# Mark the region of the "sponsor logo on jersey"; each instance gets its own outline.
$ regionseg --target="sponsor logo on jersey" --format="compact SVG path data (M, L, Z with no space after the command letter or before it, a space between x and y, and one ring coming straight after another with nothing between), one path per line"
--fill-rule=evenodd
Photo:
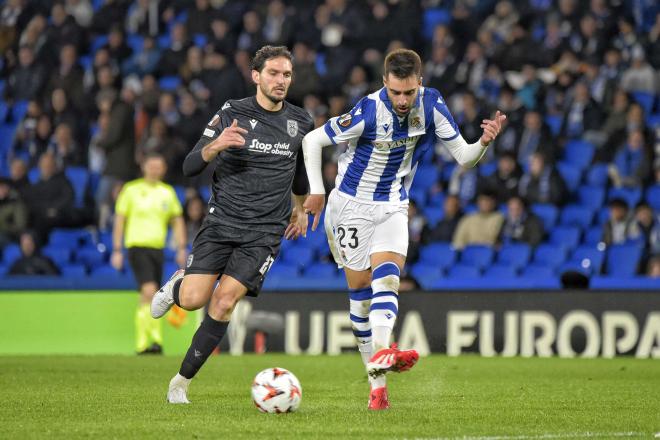
M389 150L410 144L416 142L420 136L412 136L414 137L409 137L395 141L385 141L373 142L373 144L377 150L383 151L385 150Z
M205 129L203 135L208 137L212 137L216 134L215 133L212 129L206 128Z
M293 120L287 120L287 133L288 133L290 137L294 137L297 135L298 131L298 125L297 121Z
M213 116L213 118L209 121L208 125L209 127L213 127L217 125L220 121L220 116L217 114Z
M337 122L340 126L345 127L347 127L351 125L352 119L352 115L349 113L345 113L338 118Z
M260 142L256 137L248 146L248 150L269 154L285 156L291 158L293 155L293 151L290 150L290 143L279 143L273 144Z

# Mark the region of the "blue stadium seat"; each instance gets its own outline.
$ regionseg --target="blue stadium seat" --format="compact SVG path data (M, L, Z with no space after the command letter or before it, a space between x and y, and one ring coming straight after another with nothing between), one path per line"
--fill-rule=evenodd
M9 113L9 108L6 103L6 102L0 99L0 122L4 123L5 119L6 120Z
M554 271L553 267L541 264L533 264L525 267L522 271L521 276L531 278L550 278L554 276Z
M609 208L610 207L604 206L596 215L596 223L601 226L608 220L610 215Z
M594 214L590 209L579 205L571 204L573 205L568 205L562 210L560 223L564 226L578 226L583 229L584 229L591 225Z
M413 185L410 190L408 194L409 199L413 200L417 205L419 207L424 207L427 203L427 194L424 188Z
M300 238L297 240L304 240L307 246L315 250L322 252L328 252L327 248L328 242L325 232L323 223L318 226L316 231L311 231L311 223L308 229L306 238Z
M169 48L171 44L171 38L169 34L166 34L158 36L157 40L157 44L160 49L164 50Z
M304 271L303 276L324 278L337 276L338 270L336 264L328 263L316 263L309 265Z
M581 231L578 227L572 226L558 226L551 231L549 239L550 243L564 247L564 249L568 250L572 250L578 245L580 241Z
M569 260L561 265L556 272L560 275L570 271L582 273L583 275L590 276L594 274L594 268L590 264L577 260Z
M645 200L655 211L660 211L660 183L654 185L649 187L646 191Z
M419 282L435 279L442 277L443 273L442 268L436 265L430 264L423 262L419 262L410 267L410 274Z
M27 100L20 100L22 101L17 101L13 104L11 112L12 112L12 121L16 124L22 121L26 114L28 109L28 104L29 104Z
M622 199L626 201L630 209L633 209L637 203L641 200L642 196L642 189L638 187L630 188L622 187L620 188L611 188L608 193L608 201L617 198Z
M414 185L427 190L432 186L438 181L440 176L440 172L438 168L432 165L419 165L416 171L414 178Z
M85 266L80 264L65 264L60 266L60 271L62 276L66 277L77 278L86 276L87 272Z
M88 230L80 228L74 229L56 228L51 231L49 236L48 245L53 246L64 247L70 249L74 249L83 244L91 243L92 238L91 234Z
M576 191L579 185L582 178L582 172L580 168L571 163L565 162L560 162L557 166L558 171L565 183L568 190L572 193Z
M544 230L548 231L552 229L555 225L557 220L558 214L558 210L556 206L549 204L537 204L539 203L531 205L532 212L540 218L543 222L544 226Z
M438 25L445 25L450 23L452 19L451 13L448 9L440 8L430 8L425 10L423 17L423 34L426 39L431 39L434 29Z
M647 115L646 120L647 126L652 129L656 129L656 128L660 127L660 113L656 113L651 115Z
M420 261L443 268L450 266L456 261L456 250L448 243L432 243L422 248L420 252Z
M176 185L173 187L174 189L178 199L182 206L185 204L186 198L186 188L182 185Z
M479 172L480 176L489 176L493 174L497 171L497 162L493 160L493 161L482 164L479 165Z
M648 115L652 113L653 108L655 99L655 95L647 92L638 91L636 92L632 92L633 99L644 109L644 113Z
M604 252L597 247L599 246L581 245L572 253L570 260L580 262L583 267L592 267L595 274L600 273L604 258Z
M502 246L497 257L497 263L501 265L508 265L517 269L518 269L526 265L530 258L531 254L531 248L528 244L522 243L510 243Z
M95 268L91 270L91 276L116 276L122 273L121 271L117 271L115 268L108 264L103 264L103 265L95 267Z
M76 262L83 264L90 270L103 265L106 262L107 252L100 252L97 248L92 246L88 246L80 249L76 252L75 259Z
M474 266L462 264L456 264L448 269L447 274L449 278L455 278L466 279L477 278L480 276L480 272L478 268Z
M587 184L592 186L605 187L608 181L608 165L606 164L598 163L593 165L587 170L586 181Z
M208 202L210 199L211 195L211 191L210 186L202 186L198 188L198 190L200 197L205 201L203 202Z
M442 219L444 215L443 208L441 207L430 206L425 208L423 212L430 226L433 227L437 225Z
M585 233L583 243L589 245L596 245L602 241L603 233L602 226L594 226L588 229Z
M621 277L631 277L636 275L642 254L642 248L635 245L623 244L625 245L612 245L607 250L607 254L606 271L609 275Z
M306 266L312 263L314 259L314 251L309 247L299 244L292 247L281 253L282 257L282 261L288 264L300 267Z
M441 192L436 192L436 193L432 195L428 198L428 202L427 205L437 207L442 207L444 204L445 196L446 198L445 193Z
M159 85L161 90L168 91L175 91L181 84L181 78L178 76L164 76L159 81Z
M143 51L144 43L144 37L138 34L128 34L126 37L126 44L132 49L134 53L140 53Z
M87 168L70 166L65 168L65 175L72 185L74 190L75 198L75 206L81 209L84 205L84 201L89 179L89 172Z
M517 271L515 267L511 265L501 264L496 264L491 266L484 271L483 275L484 277L503 278L512 278L516 276Z
M549 115L545 117L545 122L548 126L553 136L558 136L560 132L562 123L562 117L559 115Z
M107 44L109 39L108 35L101 35L94 38L93 38L90 44L90 53L94 54L97 51L102 47Z
M204 48L206 45L208 41L207 36L203 34L195 34L193 37L193 42L197 47Z
M605 191L603 187L590 185L584 185L579 187L578 192L578 201L580 205L590 209L594 212L602 207L605 199Z
M460 263L477 267L481 270L491 264L494 256L494 251L492 247L481 245L468 245L462 250L460 258Z
M70 248L49 245L42 248L41 253L45 256L51 259L55 264L59 266L67 264L70 262L72 252Z
M10 149L13 144L16 129L16 125L10 124L0 124L0 153L2 153L2 156L5 156L7 151Z
M5 246L2 250L2 261L5 265L10 266L21 256L21 253L19 245L12 243Z
M589 142L582 140L569 140L564 149L564 160L582 170L588 167L593 158L595 149L594 145Z
M566 255L566 250L561 246L544 243L539 245L534 252L533 262L536 264L540 264L554 268L558 267L565 259Z
M2 277L6 275L10 268L6 265L4 264L0 264L0 277Z
M287 264L280 261L276 261L269 270L268 275L269 277L274 276L274 277L295 278L300 274L296 265Z

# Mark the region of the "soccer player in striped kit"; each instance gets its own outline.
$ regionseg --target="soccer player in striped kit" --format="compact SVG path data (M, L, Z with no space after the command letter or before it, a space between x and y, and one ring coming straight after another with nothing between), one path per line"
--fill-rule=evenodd
M337 264L344 268L350 293L350 316L358 347L369 376L370 385L369 410L389 409L385 373L407 371L419 360L415 350L400 350L394 345L389 345L398 310L399 277L405 262L408 243L408 195L420 158L439 141L446 147L461 166L474 167L498 134L506 117L498 111L493 120L484 120L481 125L484 134L472 145L464 140L442 96L436 89L421 87L421 59L413 50L401 49L388 54L384 63L383 88L361 99L349 113L332 118L324 125L306 135L303 141L304 158L310 185L310 193L304 205L305 211L314 215L313 231L317 226L326 199L321 172L322 147L348 142L348 150L340 156L336 187L329 195L325 220L325 227L331 251Z

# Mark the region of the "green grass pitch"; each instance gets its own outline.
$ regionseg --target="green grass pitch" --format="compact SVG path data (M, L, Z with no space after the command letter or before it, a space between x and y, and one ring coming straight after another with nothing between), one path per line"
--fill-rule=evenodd
M192 383L189 394L192 405L169 405L164 402L168 380L177 371L180 357L56 357L0 357L0 439L44 438L98 438L259 439L364 438L383 439L448 438L505 440L583 438L654 438L660 430L660 361L629 358L601 359L482 358L474 356L454 358L435 356L423 358L411 372L388 375L391 406L389 411L374 413L366 410L368 387L358 355L310 357L269 354L235 357L223 355L212 357ZM259 413L250 400L250 385L255 373L273 365L290 369L300 379L303 389L302 405L297 413L277 415Z

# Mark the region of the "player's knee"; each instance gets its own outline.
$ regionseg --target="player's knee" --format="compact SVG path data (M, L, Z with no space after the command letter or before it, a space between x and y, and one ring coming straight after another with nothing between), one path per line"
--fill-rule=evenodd
M210 310L212 316L217 316L221 320L225 321L230 319L232 313L239 299L232 295L223 295L218 298L213 298L209 306Z
M386 262L379 265L373 270L372 277L372 285L374 292L378 291L379 292L383 291L398 292L400 284L400 269L394 262Z
M204 306L206 302L206 298L208 297L208 292L206 292L202 289L198 287L194 286L188 286L184 284L181 284L179 292L179 303L182 308L189 311L196 310Z

